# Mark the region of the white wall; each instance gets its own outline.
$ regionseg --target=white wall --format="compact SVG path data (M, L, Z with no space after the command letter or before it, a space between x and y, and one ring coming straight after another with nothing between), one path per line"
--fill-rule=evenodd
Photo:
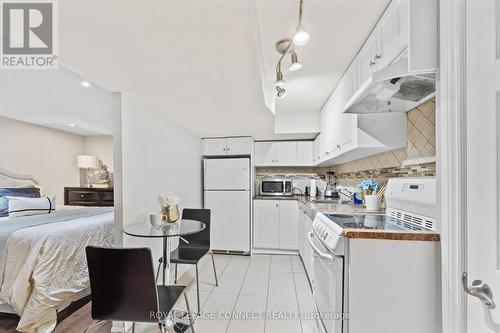
M160 207L158 196L162 193L170 191L178 195L181 200L180 207L202 208L202 180L201 139L159 113L153 111L124 94L115 94L113 108L115 113L121 111L119 115L115 114L115 191L121 190L121 194L117 192L118 201L114 207L123 211L117 213L116 224L118 234L122 227L133 223L149 221L149 213L159 213ZM123 246L145 246L152 247L155 259L159 257L161 252L161 240L152 240L123 236ZM119 218L122 212L123 216Z
M78 154L84 153L84 137L82 136L6 118L0 116L0 140L2 151L0 155L0 167L16 173L33 175L39 180L46 194L56 194L58 204L63 204L63 187L68 186L79 186L79 171L76 160Z
M113 136L109 135L100 135L96 136L84 136L84 150L85 154L97 156L101 160L103 164L107 165L110 172L113 172L114 168L113 157Z

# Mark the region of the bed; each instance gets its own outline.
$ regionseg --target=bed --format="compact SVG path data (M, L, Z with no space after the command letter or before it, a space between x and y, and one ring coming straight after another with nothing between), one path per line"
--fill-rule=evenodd
M85 257L85 247L89 245L112 246L114 212L112 207L71 207L57 206L56 210L49 214L11 218L0 218L0 312L5 314L14 313L20 317L17 330L23 332L52 332L57 322L57 313L89 294L89 285L87 267ZM0 187L40 186L38 181L33 177L20 175L0 169Z

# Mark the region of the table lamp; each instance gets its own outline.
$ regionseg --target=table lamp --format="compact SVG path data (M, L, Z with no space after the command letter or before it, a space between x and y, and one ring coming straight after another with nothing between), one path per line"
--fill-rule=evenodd
M99 160L96 156L88 155L78 155L77 158L77 162L78 168L82 169L86 169L86 176L87 182L86 187L90 188L91 187L90 180L90 170L93 169L98 169L99 167Z

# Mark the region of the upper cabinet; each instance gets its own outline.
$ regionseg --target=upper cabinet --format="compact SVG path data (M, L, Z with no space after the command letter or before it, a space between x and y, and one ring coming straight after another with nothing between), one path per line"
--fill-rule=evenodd
M355 60L351 66L357 63L358 73L358 80L361 85L366 82L377 69L377 38L377 30L368 38ZM345 102L347 102L355 91L351 91L346 94ZM343 107L345 104L343 102Z
M277 141L275 142L255 142L255 166L313 166L313 141Z
M229 138L206 138L202 140L202 152L203 156L227 156L248 155L252 155L253 151L253 137L231 137Z
M408 46L408 34L409 16L408 0L393 0L381 19L378 24L375 33L377 40L377 51L375 54L374 60L379 68L385 68L397 58Z

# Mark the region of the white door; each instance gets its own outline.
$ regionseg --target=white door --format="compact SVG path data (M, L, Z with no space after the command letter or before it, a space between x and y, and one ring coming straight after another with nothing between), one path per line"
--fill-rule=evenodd
M211 210L211 248L215 250L224 250L250 252L250 195L249 191L205 191L204 196L204 207Z
M283 200L279 202L279 214L280 238L279 236L280 241L279 248L289 250L298 250L298 202L295 200Z
M227 151L228 155L250 155L252 150L252 139L249 137L239 137L237 138L228 138L227 141Z
M217 156L226 155L226 139L224 138L222 139L203 139L203 155L206 156Z
M254 247L261 248L275 249L279 248L279 200L254 200Z
M385 68L391 63L407 48L408 42L408 21L409 17L408 0L393 0L384 14L378 25L379 34L377 52L375 56L378 68Z
M297 142L276 142L276 166L292 166L296 165L297 161Z
M343 151L347 149L347 150L352 149L352 147L355 143L357 128L357 119L358 115L354 114L340 113L339 118L339 149Z
M298 213L298 228L299 254L303 261L304 259L304 250L306 238L304 237L305 233L304 224L304 213L303 209L299 206Z
M314 279L312 268L313 262L313 251L309 244L308 237L309 239L309 233L313 232L312 221L308 214L304 212L303 214L304 220L303 219L304 227L304 234L300 236L304 238L305 245L304 248L304 255L303 260L307 275L312 282Z
M316 137L313 143L313 163L315 164L319 163L319 137L320 136Z
M229 158L224 159L204 159L204 190L249 190L250 184L250 163L248 158Z
M360 86L366 82L366 81L376 69L376 62L375 55L376 57L377 35L377 31L374 31L362 48L359 53L358 58L358 71L359 79L358 81Z
M500 25L498 1L492 0L466 0L466 42L467 82L467 230L467 271L469 284L476 279L481 280L491 288L494 300L497 302L496 309L490 309L476 297L468 297L468 332L475 333L500 332L500 201L500 155L499 151L500 113L500 35L497 30Z
M276 154L275 143L273 142L256 142L254 146L255 150L255 166L271 166L275 165Z
M302 166L312 166L313 164L313 142L311 141L299 141L301 142L297 142L297 165Z

